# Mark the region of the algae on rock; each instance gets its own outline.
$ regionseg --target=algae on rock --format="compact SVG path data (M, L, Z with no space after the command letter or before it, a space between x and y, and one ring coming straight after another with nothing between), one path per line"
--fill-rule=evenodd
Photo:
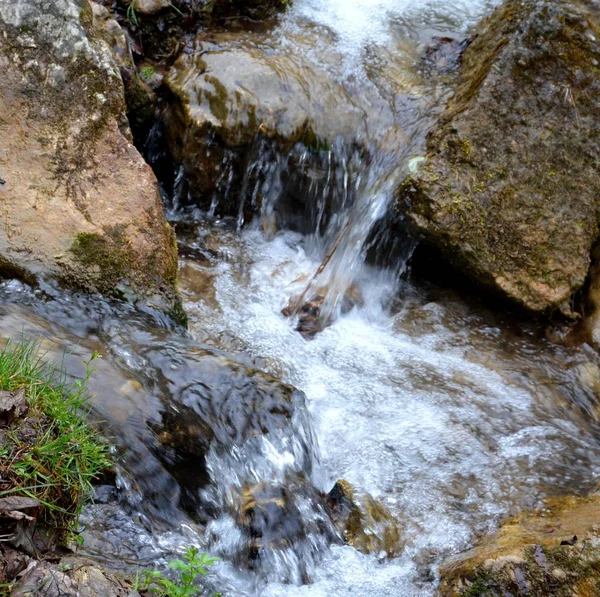
M0 252L3 271L30 280L46 276L60 279L64 284L111 295L121 281L141 296L159 294L172 300L175 295L177 256L173 232L164 218L157 182L151 170L131 142L131 135L125 114L124 91L118 68L107 44L102 40L89 3L85 0L19 0L0 0L0 67L3 73L3 84L0 96L0 176L5 182L0 187L3 221L0 231ZM125 256L116 270L111 268L83 253L81 239L102 238L115 254Z
M467 552L453 557L441 569L441 581L438 593L439 597L504 597L505 595L539 597L553 596L558 597L592 597L599 594L600 581L600 495L596 494L586 498L554 498L547 501L545 508L533 513L525 513L505 523L497 534L487 538L477 547Z
M490 289L533 312L546 313L559 309L568 314L570 297L583 285L589 268L591 247L597 237L600 214L600 144L597 139L600 128L600 18L591 0L574 3L563 0L507 0L476 28L473 42L464 53L455 92L441 118L428 137L427 161L419 172L409 177L398 191L400 208L407 210L410 221L421 237L467 274Z

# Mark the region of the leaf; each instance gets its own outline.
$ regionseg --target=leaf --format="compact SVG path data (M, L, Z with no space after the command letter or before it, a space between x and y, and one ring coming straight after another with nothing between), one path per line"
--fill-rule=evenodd
M187 571L189 568L189 564L181 560L174 560L168 563L168 568L178 570L184 572L182 571Z
M35 508L40 507L41 503L36 499L28 497L16 496L0 498L0 512L20 510Z

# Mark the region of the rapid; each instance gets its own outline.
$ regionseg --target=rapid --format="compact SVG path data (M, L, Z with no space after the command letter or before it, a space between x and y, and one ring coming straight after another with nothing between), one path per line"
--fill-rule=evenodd
M314 163L302 160L303 147L294 148L302 167L320 169L313 187L305 189L311 215L303 225L286 225L281 179L291 167L288 156L258 153L248 168L263 172L254 194L264 198L254 221L244 217L244 194L237 217L218 218L219 195L205 211L175 194L167 199L168 216L178 232L180 255L180 290L190 323L186 333L158 313L63 292L51 285L35 290L14 281L3 283L0 292L0 332L4 338L39 337L49 357L60 360L70 376L82 376L84 359L95 350L101 355L91 379L92 415L114 444L119 463L116 484L84 511L83 552L110 568L129 571L166 562L188 544L196 545L221 559L208 578L211 588L225 595L410 597L434 595L441 561L467 548L511 514L541 505L543 497L589 491L600 478L599 416L593 393L600 383L594 376L586 349L552 345L538 329L508 316L493 314L472 298L411 276L411 257L417 243L403 232L402 215L394 214L394 188L422 159L426 133L451 89L447 76L430 76L419 57L435 37L465 38L469 28L496 4L486 0L296 0L275 26L247 38L275 57L301 57L312 66L294 73L310 89L322 89L324 80L343 90L360 117L355 134L370 156L350 149L346 132ZM383 536L392 527L400 531L391 549L358 550L347 544L323 511L322 499L340 478L351 484L362 508L376 500L390 516L372 520L366 534ZM318 334L297 332L298 311L286 318L281 312L296 297L310 298L325 291ZM279 506L275 514L267 507L259 542L247 533L247 495ZM333 191L333 214L324 206ZM273 214L279 210L281 225L273 225Z

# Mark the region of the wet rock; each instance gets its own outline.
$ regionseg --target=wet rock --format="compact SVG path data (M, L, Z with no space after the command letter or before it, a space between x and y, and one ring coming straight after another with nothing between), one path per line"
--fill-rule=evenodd
M282 310L282 314L287 317L297 317L296 330L309 339L313 337L334 322L338 309L340 314L344 314L363 304L363 299L356 285L351 285L341 297L335 296L331 298L329 288L314 289L303 295L291 298L287 306ZM333 299L338 299L339 305L328 305Z
M140 139L146 134L152 124L157 99L156 94L141 76L134 62L130 44L126 33L105 6L95 3L91 4L94 16L94 24L98 31L111 49L113 57L119 68L124 87L127 117L135 139ZM165 6L171 6L168 1Z
M309 477L311 470L310 448L301 434L305 409L305 396L296 389L265 373L255 370L216 351L207 349L185 337L163 330L147 329L138 334L133 321L127 324L115 319L105 324L105 332L120 350L134 355L139 367L145 371L144 386L151 389L159 410L151 416L145 413L146 421L141 437L128 448L127 460L141 491L146 497L146 507L158 516L173 517L172 507L179 505L193 516L202 519L211 515L210 508L202 499L198 491L213 482L205 460L210 451L226 454L264 436L274 441L278 434L291 434L297 431L299 449L297 466ZM157 469L155 459L162 464Z
M589 274L589 281L584 298L584 317L581 328L583 333L583 339L588 342L598 350L600 350L600 246L597 245L592 252L592 264ZM597 388L600 389L600 383Z
M6 182L0 188L4 224L0 233L0 266L3 273L30 281L46 276L56 278L68 285L114 295L118 287L145 295L174 296L177 262L173 233L164 218L157 183L151 170L131 143L119 70L105 42L100 40L90 5L85 0L60 0L56 2L0 0L0 65L3 75L0 111L4 116L0 126L0 175Z
M65 560L58 564L29 559L27 568L18 574L18 578L11 589L11 595L21 597L27 597L35 595L41 597L139 597L139 593L122 580L106 572L79 559Z
M363 127L364 112L355 106L346 90L300 55L264 47L265 37L224 34L212 34L209 39L198 38L194 53L181 55L165 79L169 95L169 105L164 115L163 130L164 139L155 140L159 149L164 143L169 149L169 165L171 159L181 168L172 175L172 192L179 208L187 204L200 206L218 215L238 217L242 222L259 211L284 217L288 226L301 230L319 213L334 211L347 199L341 192L343 186L330 183L348 174L356 146L355 141ZM319 196L319 189L324 191L320 206L309 198Z
M353 487L347 482L343 480L338 480L327 497L328 503L334 522L348 544L361 552L392 557L399 554L403 546L402 542L400 526L383 504L368 495L359 496Z
M575 3L564 1L507 0L475 29L473 43L464 51L455 92L439 122L428 138L426 163L399 188L399 199L418 235L470 276L493 291L534 312L549 312L560 309L569 314L569 298L583 285L590 263L590 251L598 233L600 210L600 183L597 173L600 151L597 134L600 110L600 21L595 3L590 0Z
M436 73L443 74L447 74L452 72L459 66L461 57L463 53L473 40L471 38L459 39L435 36L430 44L425 49L419 65L419 68L426 74L431 75Z
M336 540L336 532L331 522L327 505L324 496L302 477L293 478L289 477L284 484L262 482L254 485L246 484L243 489L239 511L236 513L239 526L250 538L248 555L250 563L254 560L265 557L265 552L282 550L300 542L308 536L319 534L327 535L329 543ZM306 512L302 512L303 505L310 504L310 509L322 515L315 517L307 516Z
M539 597L549 595L560 597L575 596L584 597L597 595L600 579L600 496L596 494L587 499L577 498L556 498L548 501L545 508L533 513L526 513L504 524L497 534L486 538L475 548L452 558L442 566L439 597L480 596L486 595L502 597L506 595Z

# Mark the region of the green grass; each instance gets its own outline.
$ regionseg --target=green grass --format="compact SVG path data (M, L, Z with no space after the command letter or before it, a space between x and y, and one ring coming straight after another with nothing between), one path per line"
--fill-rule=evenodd
M149 66L145 66L140 69L140 73L143 79L147 80L152 78L156 72L156 70L153 66L147 65Z
M69 385L58 369L43 362L37 342L25 342L17 344L7 343L0 351L0 390L15 391L25 387L29 408L28 413L12 425L1 429L0 440L0 498L11 496L27 496L38 500L42 505L36 520L59 530L64 537L75 529L81 508L92 487L92 483L110 466L109 447L86 422L87 408L86 386L92 372L91 363L98 356L94 354L86 364L86 377Z

